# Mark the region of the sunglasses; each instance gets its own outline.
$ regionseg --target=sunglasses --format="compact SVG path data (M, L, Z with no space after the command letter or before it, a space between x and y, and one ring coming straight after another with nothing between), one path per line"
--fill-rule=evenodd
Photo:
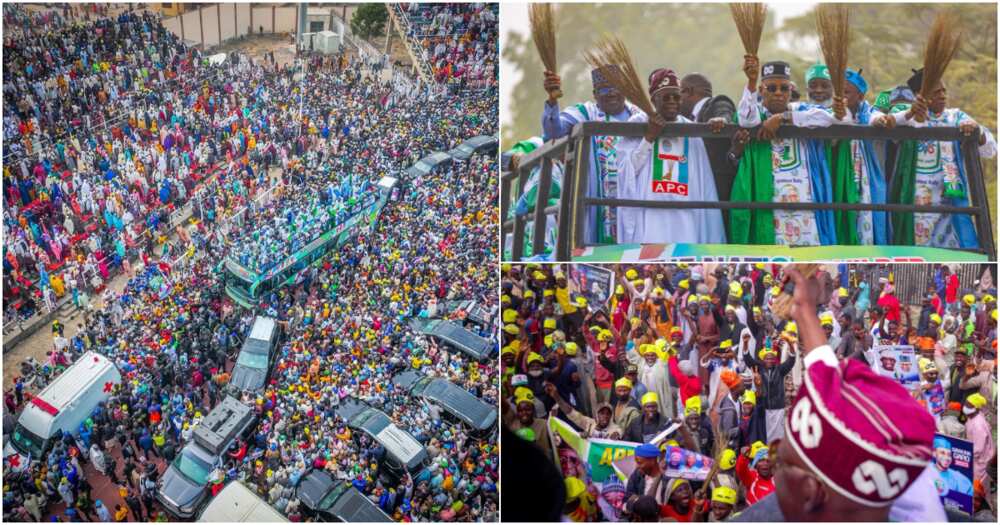
M780 90L783 93L787 93L791 91L791 86L787 84L777 85L772 84L772 85L765 86L768 92L772 93L776 93Z
M620 92L616 88L612 87L604 87L602 88L595 88L594 93L598 96L605 96L616 95Z

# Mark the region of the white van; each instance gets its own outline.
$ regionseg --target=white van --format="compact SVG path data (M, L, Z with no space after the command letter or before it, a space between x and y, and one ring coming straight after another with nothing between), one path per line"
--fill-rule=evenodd
M223 488L209 503L203 510L197 521L202 522L254 522L258 523L271 522L289 522L284 516L239 481L233 481Z
M105 401L110 397L112 387L122 382L121 375L114 363L96 352L87 352L68 368L36 396L28 402L19 417L17 423L4 448L4 465L16 471L26 470L31 459L40 459L50 450L53 438L59 430L77 436L79 425L89 417L100 402Z

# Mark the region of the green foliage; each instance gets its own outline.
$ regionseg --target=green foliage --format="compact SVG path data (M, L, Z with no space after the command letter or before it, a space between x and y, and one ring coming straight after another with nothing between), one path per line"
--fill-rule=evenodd
M715 94L725 94L738 103L745 80L742 70L743 48L726 4L556 4L559 73L563 81L562 107L592 99L589 67L581 55L606 33L618 35L627 45L642 75L658 67L671 67L682 75L695 71L703 73L712 81ZM940 4L851 4L851 44L848 61L852 68L862 68L869 85L868 100L873 101L878 92L906 82L913 69L921 67L926 36ZM963 41L944 78L949 91L949 106L960 108L997 134L996 80L997 76L997 9L995 4L963 4L949 6L960 16ZM508 33L502 59L514 64L522 76L511 92L510 114L502 129L503 149L512 147L516 142L541 133L541 113L546 95L542 85L542 66L526 26L518 34ZM793 65L793 77L805 97L804 68L821 58L813 11L784 20L781 28L775 28L774 13L769 13L759 52L761 61L784 59ZM996 210L996 161L985 161L984 172L994 214Z
M366 39L383 35L388 16L387 9L384 3L366 3L360 5L353 14L350 23L352 32L362 38Z

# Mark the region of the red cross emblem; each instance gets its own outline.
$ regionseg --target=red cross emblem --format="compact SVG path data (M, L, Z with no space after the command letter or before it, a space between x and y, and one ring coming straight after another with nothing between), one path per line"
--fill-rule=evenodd
M112 388L114 387L114 383L109 381L104 384L104 388L103 391L106 392L111 392Z
M20 466L20 455L18 454L13 454L7 458L9 462L12 467L16 468Z

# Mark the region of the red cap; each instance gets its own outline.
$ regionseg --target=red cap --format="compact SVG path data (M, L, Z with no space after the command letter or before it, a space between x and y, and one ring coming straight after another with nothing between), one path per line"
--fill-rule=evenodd
M934 420L927 410L920 407L910 394L895 381L878 375L857 360L838 360L829 346L823 346L810 352L804 360L808 370L795 401L786 413L785 424L786 437L805 463L828 485L852 501L871 507L882 507L890 504L909 487L931 460L935 425Z

